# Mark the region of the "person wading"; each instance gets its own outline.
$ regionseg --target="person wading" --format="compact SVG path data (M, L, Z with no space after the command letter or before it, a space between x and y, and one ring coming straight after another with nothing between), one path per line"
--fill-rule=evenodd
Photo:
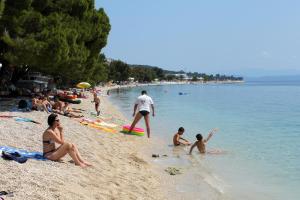
M150 118L149 116L151 108L152 108L152 114L153 118L155 116L154 107L153 101L151 97L148 96L146 91L142 90L141 94L137 99L135 103L134 108L133 117L135 116L134 120L131 125L129 132L131 132L142 117L144 117L146 125L147 133L148 138L150 138ZM137 108L139 112L137 113L136 114Z

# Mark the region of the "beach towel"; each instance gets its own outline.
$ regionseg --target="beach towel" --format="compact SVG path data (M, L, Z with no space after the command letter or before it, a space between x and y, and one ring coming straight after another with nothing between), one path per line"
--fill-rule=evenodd
M97 118L101 118L100 119L113 121L117 123L121 122L122 123L126 122L125 121L125 120L117 118L117 117L111 114L105 113L101 113L101 115L99 116L97 116Z
M94 123L97 125L104 126L112 128L114 128L118 126L117 124L103 122L103 121L99 123Z
M13 108L12 109L11 107L10 112L29 112L32 110L28 108L26 108L20 109L16 107Z
M19 149L12 147L4 146L0 146L0 151L4 151L9 153L13 153L17 152L18 153L22 156L28 159L43 160L47 160L47 159L43 157L43 153L41 152L32 152L25 150Z
M18 116L5 115L0 115L0 118L11 118L16 117Z
M15 121L22 122L30 122L38 124L42 124L38 122L28 118L16 117L15 116Z
M100 126L102 125L97 125L93 123L90 123L85 121L81 121L80 124L90 127L95 128L99 130L100 130L111 133L117 133L117 130L111 128Z
M111 123L109 123L105 122L101 120L95 120L87 118L83 118L82 120L81 118L81 122L85 122L93 124L100 126L103 126L111 128L115 128L119 125Z

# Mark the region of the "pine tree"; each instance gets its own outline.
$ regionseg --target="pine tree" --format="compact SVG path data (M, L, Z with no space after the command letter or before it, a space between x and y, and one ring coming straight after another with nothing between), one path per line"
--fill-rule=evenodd
M103 57L100 53L102 48L105 47L110 29L109 19L103 9L95 9L93 0L5 0L5 6L0 23L0 42L1 46L0 53L0 62L7 66L14 66L18 69L27 68L55 76L60 76L62 80L68 83L75 83L79 81L84 81L99 82L107 79L107 72Z

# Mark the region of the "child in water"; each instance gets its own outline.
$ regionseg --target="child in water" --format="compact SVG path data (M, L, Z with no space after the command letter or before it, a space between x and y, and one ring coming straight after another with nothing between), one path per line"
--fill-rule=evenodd
M99 106L100 104L100 98L98 97L96 91L94 94L94 101L93 101L95 104L95 109L97 113L97 116L101 115L100 114Z
M204 137L200 134L198 134L196 135L197 141L191 146L189 154L191 155L194 147L197 146L198 149L201 154L205 154L206 152L206 144L213 135L213 134L217 132L219 130L216 128L214 129L212 129L209 133L207 138L205 139L202 138Z
M173 136L173 142L174 146L185 145L190 145L191 143L187 140L182 137L182 136L184 132L185 131L183 127L181 127L177 130L179 131Z

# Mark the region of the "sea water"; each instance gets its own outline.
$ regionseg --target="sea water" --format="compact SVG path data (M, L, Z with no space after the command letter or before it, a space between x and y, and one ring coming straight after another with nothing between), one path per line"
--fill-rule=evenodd
M191 199L196 195L203 199L239 199L280 200L284 199L293 200L300 200L300 83L294 82L251 82L239 84L196 84L152 86L123 89L119 93L113 92L110 98L126 116L131 117L135 100L144 88L153 99L155 104L156 116L151 119L151 133L154 138L160 138L165 144L161 146L156 148L170 155L165 159L156 159L156 162L164 167L170 165L182 168L184 172L177 181L175 189L182 199ZM172 137L181 125L186 129L183 137L194 142L197 132L207 136L208 131L215 127L220 128L218 132L213 136L207 145L207 150L219 149L225 153L217 155L200 155L195 148L192 156L187 155L189 147L172 147ZM212 191L207 193L208 197L203 197L204 191ZM137 126L145 127L142 120Z

